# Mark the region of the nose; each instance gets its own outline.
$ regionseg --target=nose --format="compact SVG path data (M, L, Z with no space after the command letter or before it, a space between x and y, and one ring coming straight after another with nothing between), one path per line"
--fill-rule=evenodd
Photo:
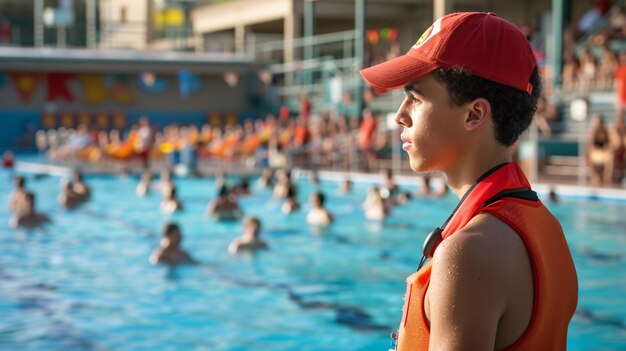
M412 123L411 117L409 112L408 111L408 102L406 98L405 99L401 105L396 113L395 122L399 125L406 127L411 127Z

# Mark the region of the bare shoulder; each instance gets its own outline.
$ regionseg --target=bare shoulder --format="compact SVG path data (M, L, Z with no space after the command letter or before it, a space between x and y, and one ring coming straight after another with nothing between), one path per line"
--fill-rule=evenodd
M444 264L463 265L463 270L470 269L480 272L490 272L491 278L506 277L520 264L528 263L528 257L524 243L516 231L496 217L487 213L476 215L463 229L446 239L436 251L435 258L438 262Z
M431 339L435 345L446 345L454 349L463 345L473 350L496 349L509 345L519 337L526 327L530 309L525 307L532 306L532 276L529 266L529 260L523 242L516 232L505 223L490 214L481 214L474 217L466 227L443 241L436 251L433 259L431 279L427 295L428 302L427 314L430 319L432 332ZM476 316L480 316L481 323L476 323ZM512 324L511 319L518 322ZM511 310L516 311L512 316Z

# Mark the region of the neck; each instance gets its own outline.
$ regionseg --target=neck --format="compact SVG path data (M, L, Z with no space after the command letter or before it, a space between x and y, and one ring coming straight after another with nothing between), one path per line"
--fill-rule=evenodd
M510 149L499 145L493 147L492 150L498 150L490 153L480 152L470 153L471 157L466 157L455 169L445 172L448 178L448 184L452 190L456 193L457 197L461 198L478 178L486 172L499 164L511 162Z

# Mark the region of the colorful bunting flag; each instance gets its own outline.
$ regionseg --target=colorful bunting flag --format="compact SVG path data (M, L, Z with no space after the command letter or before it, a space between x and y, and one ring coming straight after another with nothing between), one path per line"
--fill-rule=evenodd
M116 101L121 103L128 104L132 103L133 99L132 94L130 90L130 76L127 74L111 74L107 76L107 85L109 86L110 96Z
M32 73L18 72L16 73L12 73L10 74L12 82L20 97L23 103L29 102L37 88L40 77L40 74Z
M94 104L101 103L105 101L109 98L109 93L106 88L104 75L100 74L84 74L79 76L79 80L81 81L83 87L84 95L83 99L85 104Z
M168 83L166 79L160 77L153 72L145 72L137 75L137 82L139 87L143 90L147 92L154 93L160 93L166 91L168 88Z
M202 87L202 82L200 77L196 74L190 71L184 70L178 72L178 76L180 93L181 97L186 98L193 92L200 90Z
M74 100L73 95L69 92L68 81L74 75L67 73L49 73L47 76L47 101L51 102L55 101L60 98L66 101L70 102Z

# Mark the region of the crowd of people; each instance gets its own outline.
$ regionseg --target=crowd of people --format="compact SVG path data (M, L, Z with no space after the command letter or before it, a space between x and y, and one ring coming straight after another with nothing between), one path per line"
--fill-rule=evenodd
M217 189L217 195L207 206L205 216L218 221L230 221L243 222L243 234L232 241L228 248L231 253L256 251L269 248L269 244L262 239L262 220L257 217L246 216L238 201L241 197L254 196L248 177L240 177L238 184L231 184L224 173L216 174L215 182ZM389 215L394 207L404 205L415 195L437 198L444 196L447 192L447 186L443 185L440 189L432 191L429 176L424 176L422 186L413 193L401 191L389 170L383 170L381 174L381 180L378 185L372 185L362 205L364 219L375 221L383 221ZM26 188L26 178L22 176L13 176L14 188L9 197L8 208L14 214L9 223L12 228L34 228L44 226L52 221L49 217L35 210L35 194ZM303 209L298 202L298 187L289 169L279 169L275 171L267 168L257 180L255 189L270 189L274 198L282 201L281 212L286 216ZM177 187L170 170L164 169L156 180L148 170L142 174L136 187L136 197L144 197L153 191L159 193L162 199L160 209L163 214L170 214L183 209L182 201L175 195ZM162 240L149 259L150 263L177 264L192 264L198 262L182 248L183 233L179 224L174 222L167 222L162 230ZM61 207L68 210L73 210L90 201L92 191L80 172L74 171L69 179L62 178L58 202ZM328 208L326 194L316 189L309 196L309 207L305 218L307 224L316 228L323 228L332 224L336 219ZM352 192L352 182L347 176L339 185L339 190L343 195ZM313 171L309 180L314 185L319 183L319 176Z
M119 130L96 130L82 124L75 129L60 128L36 132L36 145L39 151L53 160L66 160L96 163L115 163L140 162L146 170L153 161L164 162L174 169L178 167L188 174L196 174L200 160L235 161L251 162L258 167L271 166L277 168L299 164L313 164L319 166L339 166L350 169L350 163L363 158L362 168L373 168L377 155L385 152L389 142L386 132L378 128L378 115L368 109L363 109L363 118L326 115L320 117L301 114L298 118L278 118L270 114L264 119L248 120L236 125L213 126L206 124L202 126L169 124L161 129L150 123L147 117L143 117L125 133ZM349 150L356 144L364 158L350 156L348 151L337 152L343 150Z

